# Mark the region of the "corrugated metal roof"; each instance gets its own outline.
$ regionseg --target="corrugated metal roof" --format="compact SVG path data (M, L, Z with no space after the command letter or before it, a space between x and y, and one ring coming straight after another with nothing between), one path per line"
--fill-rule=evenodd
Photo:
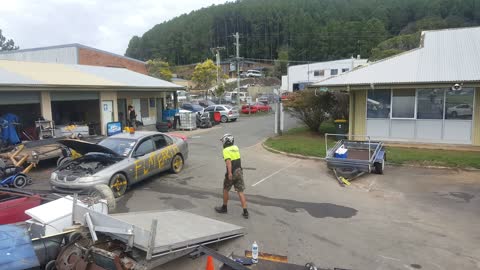
M353 71L315 83L311 86L331 86L354 85L387 84L437 83L456 82L476 82L480 81L480 27L452 29L430 31L423 32L423 47L418 48L371 64Z
M79 49L77 48L82 48L104 53L114 56L134 61L145 64L145 62L140 60L121 55L106 51L91 47L81 44L77 43L74 43L70 44L66 44L51 46L23 49L6 51L2 51L1 50L0 55L15 54L17 54L27 52L41 51L46 50L44 51L55 49L64 48L68 48L73 47Z
M0 60L0 86L27 86L31 85L54 86L82 86L105 87L121 87L163 89L182 89L185 87L122 68L116 68L92 66L80 65L74 65L47 63L43 63L16 61Z

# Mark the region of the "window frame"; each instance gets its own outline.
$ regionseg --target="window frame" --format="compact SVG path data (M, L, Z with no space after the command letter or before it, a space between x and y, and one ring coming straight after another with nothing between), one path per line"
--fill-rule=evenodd
M134 151L132 151L132 157L142 157L148 154L156 151L156 147L152 137L150 135L149 137L142 139L136 146ZM146 141L150 141L152 145L152 149L154 149L150 152L148 152L142 155L141 156L137 155L138 148Z
M390 103L391 101L390 108L390 119L395 120L417 120L417 113L418 95L418 89L414 88L416 89L413 89L415 94L414 97L414 113L413 117L394 117L393 114L394 109L393 106L393 97L394 90L401 91L408 90L406 89L390 89L391 93L391 98ZM407 89L410 90L412 89Z

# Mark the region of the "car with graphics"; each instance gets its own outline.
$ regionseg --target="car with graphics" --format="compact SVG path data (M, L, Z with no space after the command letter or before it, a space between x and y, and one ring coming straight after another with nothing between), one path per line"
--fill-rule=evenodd
M235 122L239 117L239 113L236 107L233 107L229 105L214 105L207 107L204 112L218 112L221 114L221 118L220 118L222 123L225 123L229 121Z
M81 193L85 192L100 184L105 184L109 186L116 197L122 196L130 186L158 173L169 170L174 173L180 173L188 156L188 144L184 136L149 131L138 131L134 133L121 133L104 139L97 144L84 141L71 139L59 140L60 143L82 155L81 157L62 164L53 171L50 178L50 183L52 190L60 192Z

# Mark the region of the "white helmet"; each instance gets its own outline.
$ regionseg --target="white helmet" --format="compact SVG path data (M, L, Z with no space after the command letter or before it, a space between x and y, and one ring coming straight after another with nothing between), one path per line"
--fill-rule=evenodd
M228 134L224 134L222 138L220 139L224 145L227 144L233 145L234 143L234 139L233 135L226 133Z

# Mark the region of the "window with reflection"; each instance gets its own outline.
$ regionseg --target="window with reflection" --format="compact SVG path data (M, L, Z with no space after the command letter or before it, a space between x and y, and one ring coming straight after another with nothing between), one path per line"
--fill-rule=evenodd
M417 92L417 119L443 119L444 101L445 89L419 89Z
M401 89L397 90L393 90L392 99L392 118L415 118L415 89Z
M391 90L368 90L367 105L367 118L390 118Z
M464 88L461 90L453 90L449 89L447 90L445 106L445 119L472 120L473 110L474 88Z

